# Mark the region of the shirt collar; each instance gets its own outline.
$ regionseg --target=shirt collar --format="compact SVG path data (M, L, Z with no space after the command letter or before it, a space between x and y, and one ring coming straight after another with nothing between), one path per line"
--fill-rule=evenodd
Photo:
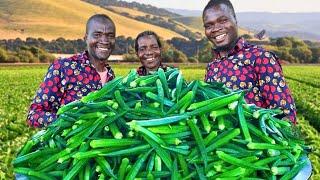
M219 60L223 59L224 58L232 55L235 54L244 48L246 44L246 40L245 42L244 38L240 37L237 41L234 47L233 49L232 47L232 49L228 51L226 56L221 56L220 52L218 51L216 50L218 49L213 49L213 52L212 50L214 58L214 59Z
M87 65L93 68L95 68L91 62L89 56L88 51L85 51L81 53L79 59L80 60L82 64ZM105 65L105 66L107 70L110 70L111 67L110 66L107 62Z

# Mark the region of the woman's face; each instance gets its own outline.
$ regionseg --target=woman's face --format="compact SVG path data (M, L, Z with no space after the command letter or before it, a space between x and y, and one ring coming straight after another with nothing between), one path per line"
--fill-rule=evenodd
M151 35L147 35L139 38L137 42L138 42L138 48L137 55L140 60L141 64L148 70L157 70L159 67L161 63L161 48L160 48L155 36Z

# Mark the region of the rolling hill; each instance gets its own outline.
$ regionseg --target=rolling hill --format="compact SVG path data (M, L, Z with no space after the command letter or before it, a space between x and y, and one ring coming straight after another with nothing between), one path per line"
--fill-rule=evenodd
M195 28L196 26L192 24L190 25L183 22L173 20L176 19L171 17L160 16L153 14L146 13L135 9L125 8L127 7L110 6L106 6L107 9L117 13L118 14L133 18L139 20L139 17L149 17L149 19L154 19L161 18L162 20L162 23L159 23L159 27L160 26L165 24L163 22L175 24L175 32L184 32L187 30L188 30L194 33L200 33L202 36L203 34L203 30L202 32L201 28L199 32L199 28ZM169 29L171 29L168 27L163 27Z
M63 37L66 39L75 39L82 38L84 34L86 20L92 15L98 13L104 13L110 16L116 24L117 32L117 36L122 35L127 37L129 36L134 37L139 33L147 29L151 29L166 39L170 39L173 37L183 37L175 32L153 25L134 20L120 15L94 5L78 0L0 0L0 39L10 39L18 37L24 39L27 37L40 37L48 40L55 39L59 37Z

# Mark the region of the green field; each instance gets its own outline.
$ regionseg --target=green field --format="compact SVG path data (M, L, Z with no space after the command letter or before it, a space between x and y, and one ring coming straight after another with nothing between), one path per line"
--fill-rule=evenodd
M26 115L31 101L47 69L47 65L8 66L0 65L0 144L0 180L5 179L13 179L13 168L11 163L22 144L37 130L27 127L26 122ZM307 144L311 145L314 151L309 156L312 162L314 169L312 179L320 179L320 138L319 134L320 130L320 100L320 82L319 78L320 72L320 66L284 66L284 72L298 108L298 127L300 127ZM185 65L180 67L187 80L199 79L203 79L205 71L204 70L205 65ZM130 68L138 67L138 65L125 65L121 64L112 66L117 76L126 75Z

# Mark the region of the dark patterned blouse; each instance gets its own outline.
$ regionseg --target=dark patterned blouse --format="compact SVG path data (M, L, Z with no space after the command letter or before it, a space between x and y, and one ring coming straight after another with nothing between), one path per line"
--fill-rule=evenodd
M60 106L67 104L75 100L77 100L91 92L96 90L101 89L102 85L101 81L100 76L89 60L88 54L85 50L85 52L73 56L68 58L60 59L56 60L51 64L45 77L43 81L40 85L40 87L37 91L30 108L27 119L29 125L35 127L44 127L55 121L56 117L56 113ZM115 76L113 71L107 63L106 67L108 71L107 76L106 82L113 80Z
M244 96L248 103L253 103L260 107L267 108L281 108L286 116L289 117L292 122L296 122L296 110L293 98L285 80L279 60L272 52L267 51L260 47L248 44L243 38L240 38L237 43L234 49L227 53L227 56L222 57L218 52L214 50L214 59L207 66L207 70L204 81L211 82L215 81L224 83L228 87L234 90L241 89L249 89L248 93Z
M140 76L144 76L148 75L147 72L146 68L144 66L140 66L137 70L138 75ZM160 64L160 66L159 67L163 69L165 72L169 66L168 66L164 64Z

